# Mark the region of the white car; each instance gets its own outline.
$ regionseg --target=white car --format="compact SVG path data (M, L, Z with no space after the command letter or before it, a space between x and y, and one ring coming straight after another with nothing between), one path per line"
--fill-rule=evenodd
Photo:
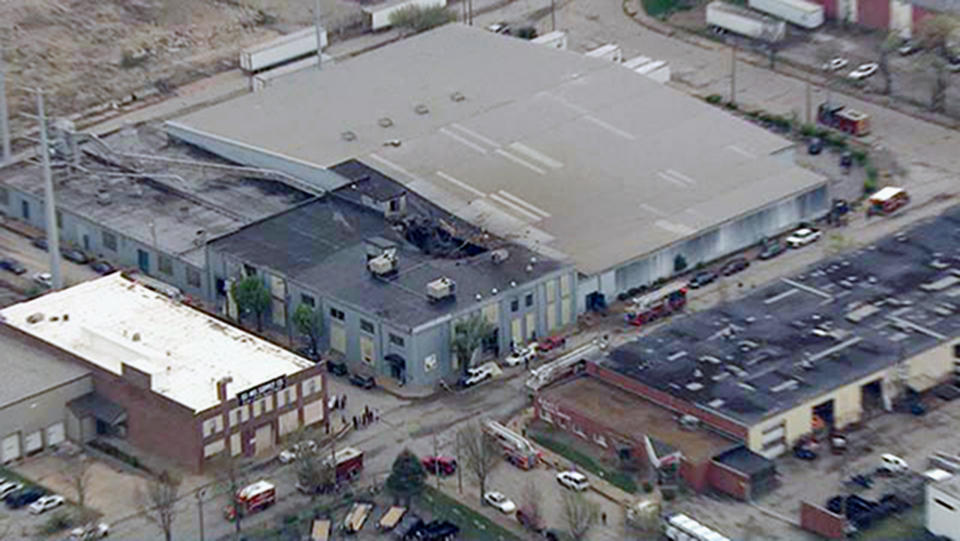
M537 356L537 343L532 343L532 344L515 349L511 354L506 357L504 364L511 367L519 365L526 362L531 362L535 360Z
M105 523L92 523L82 527L78 527L70 531L69 541L86 541L108 537L109 533L109 525Z
M470 370L466 376L462 377L459 383L464 388L473 386L486 380L493 376L493 372L489 369L482 366L471 370Z
M23 484L12 481L7 482L3 482L0 486L0 499L4 498L8 495L14 492L23 488Z
M286 464L294 461L303 450L315 451L317 448L316 442L312 440L305 440L305 441L292 445L290 448L280 452L278 458L281 463Z
M848 75L849 78L855 80L862 80L874 75L878 70L880 66L876 63L866 63L859 66Z
M41 514L48 510L58 507L64 503L64 498L59 495L49 495L41 498L29 506L29 510L31 514Z
M49 288L53 288L52 274L45 272L40 272L33 275L32 280L39 285Z
M484 494L484 502L496 508L506 514L513 513L516 509L516 505L502 493L495 491L491 491Z
M821 238L822 234L820 231L809 228L802 228L797 230L786 239L786 244L792 248L799 248L811 243L815 242Z
M580 472L572 471L564 471L557 474L556 478L561 485L567 488L578 491L586 491L589 487L589 483L587 477Z
M850 62L845 58L840 57L836 57L827 62L823 64L822 69L826 71L836 71L845 68Z

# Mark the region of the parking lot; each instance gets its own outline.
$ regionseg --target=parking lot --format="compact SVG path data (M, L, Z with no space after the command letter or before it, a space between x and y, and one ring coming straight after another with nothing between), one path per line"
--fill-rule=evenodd
M22 292L37 290L39 285L33 281L32 277L38 272L49 272L49 254L33 246L28 238L9 229L0 226L0 259L13 258L22 264L28 270L19 276L6 270L0 271L0 280L9 283L13 288ZM61 258L61 267L64 278L64 285L76 284L100 276L87 265L79 265Z

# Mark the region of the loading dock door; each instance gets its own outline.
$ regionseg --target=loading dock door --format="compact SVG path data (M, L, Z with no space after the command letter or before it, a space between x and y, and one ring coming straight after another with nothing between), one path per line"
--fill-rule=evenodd
M254 453L259 456L268 452L274 448L274 440L272 423L268 423L256 429L254 439Z
M65 437L64 422L60 422L46 428L46 436L47 446L54 446L58 445L64 441Z
M15 433L5 437L0 448L0 461L6 463L14 460L20 457L20 449L19 434Z
M24 440L25 454L29 455L34 452L41 450L43 447L43 442L42 431L38 430L25 436Z

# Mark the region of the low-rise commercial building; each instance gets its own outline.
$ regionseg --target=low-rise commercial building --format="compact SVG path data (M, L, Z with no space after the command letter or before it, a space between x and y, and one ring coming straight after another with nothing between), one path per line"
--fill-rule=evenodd
M132 446L139 452L162 456L193 470L201 470L206 462L223 454L253 456L272 452L279 438L305 427L316 427L325 420L324 377L320 366L115 273L0 310L6 332L31 348L56 348L92 378L92 390L68 403L76 439L84 442L97 438Z
M954 476L944 480L927 482L926 491L926 519L925 524L927 531L941 539L953 541L960 541L960 477Z

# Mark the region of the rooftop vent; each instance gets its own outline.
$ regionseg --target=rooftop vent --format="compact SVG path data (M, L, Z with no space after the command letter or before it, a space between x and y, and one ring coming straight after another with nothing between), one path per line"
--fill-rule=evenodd
M692 429L696 428L700 425L700 420L695 416L686 414L679 418L679 423L682 427Z
M417 104L414 109L415 112L420 115L424 115L428 113L429 109L426 105L422 104Z
M352 141L356 140L357 136L354 132L348 130L341 133L341 138L346 141Z
M496 296L499 292L498 288L492 288L491 291L491 295Z
M381 127L386 128L393 126L393 120L388 117L383 117L378 120L378 123Z
M458 92L454 92L450 95L450 99L455 102L461 102L465 100L466 98L461 92L457 91Z
M504 248L500 248L492 251L491 254L491 261L496 264L502 263L508 259L510 254L508 250Z
M515 281L511 281L509 284L511 288L513 288L517 287L517 282Z
M686 385L686 389L690 391L698 391L702 389L703 389L704 385L702 383L696 382L691 382Z
M112 204L112 198L108 190L104 188L98 190L96 196L96 200L98 204L106 206Z
M478 293L475 296L475 300L479 302L480 301L483 299L482 294Z
M201 247L205 245L207 241L208 235L207 237L207 233L204 229L200 229L196 231L195 236L193 242L195 246Z
M368 260L367 265L368 270L373 274L377 276L385 276L396 272L398 267L398 260L395 249L388 249L379 255Z
M456 285L454 281L446 277L442 277L427 283L427 294L429 302L438 302L453 297L455 294Z

